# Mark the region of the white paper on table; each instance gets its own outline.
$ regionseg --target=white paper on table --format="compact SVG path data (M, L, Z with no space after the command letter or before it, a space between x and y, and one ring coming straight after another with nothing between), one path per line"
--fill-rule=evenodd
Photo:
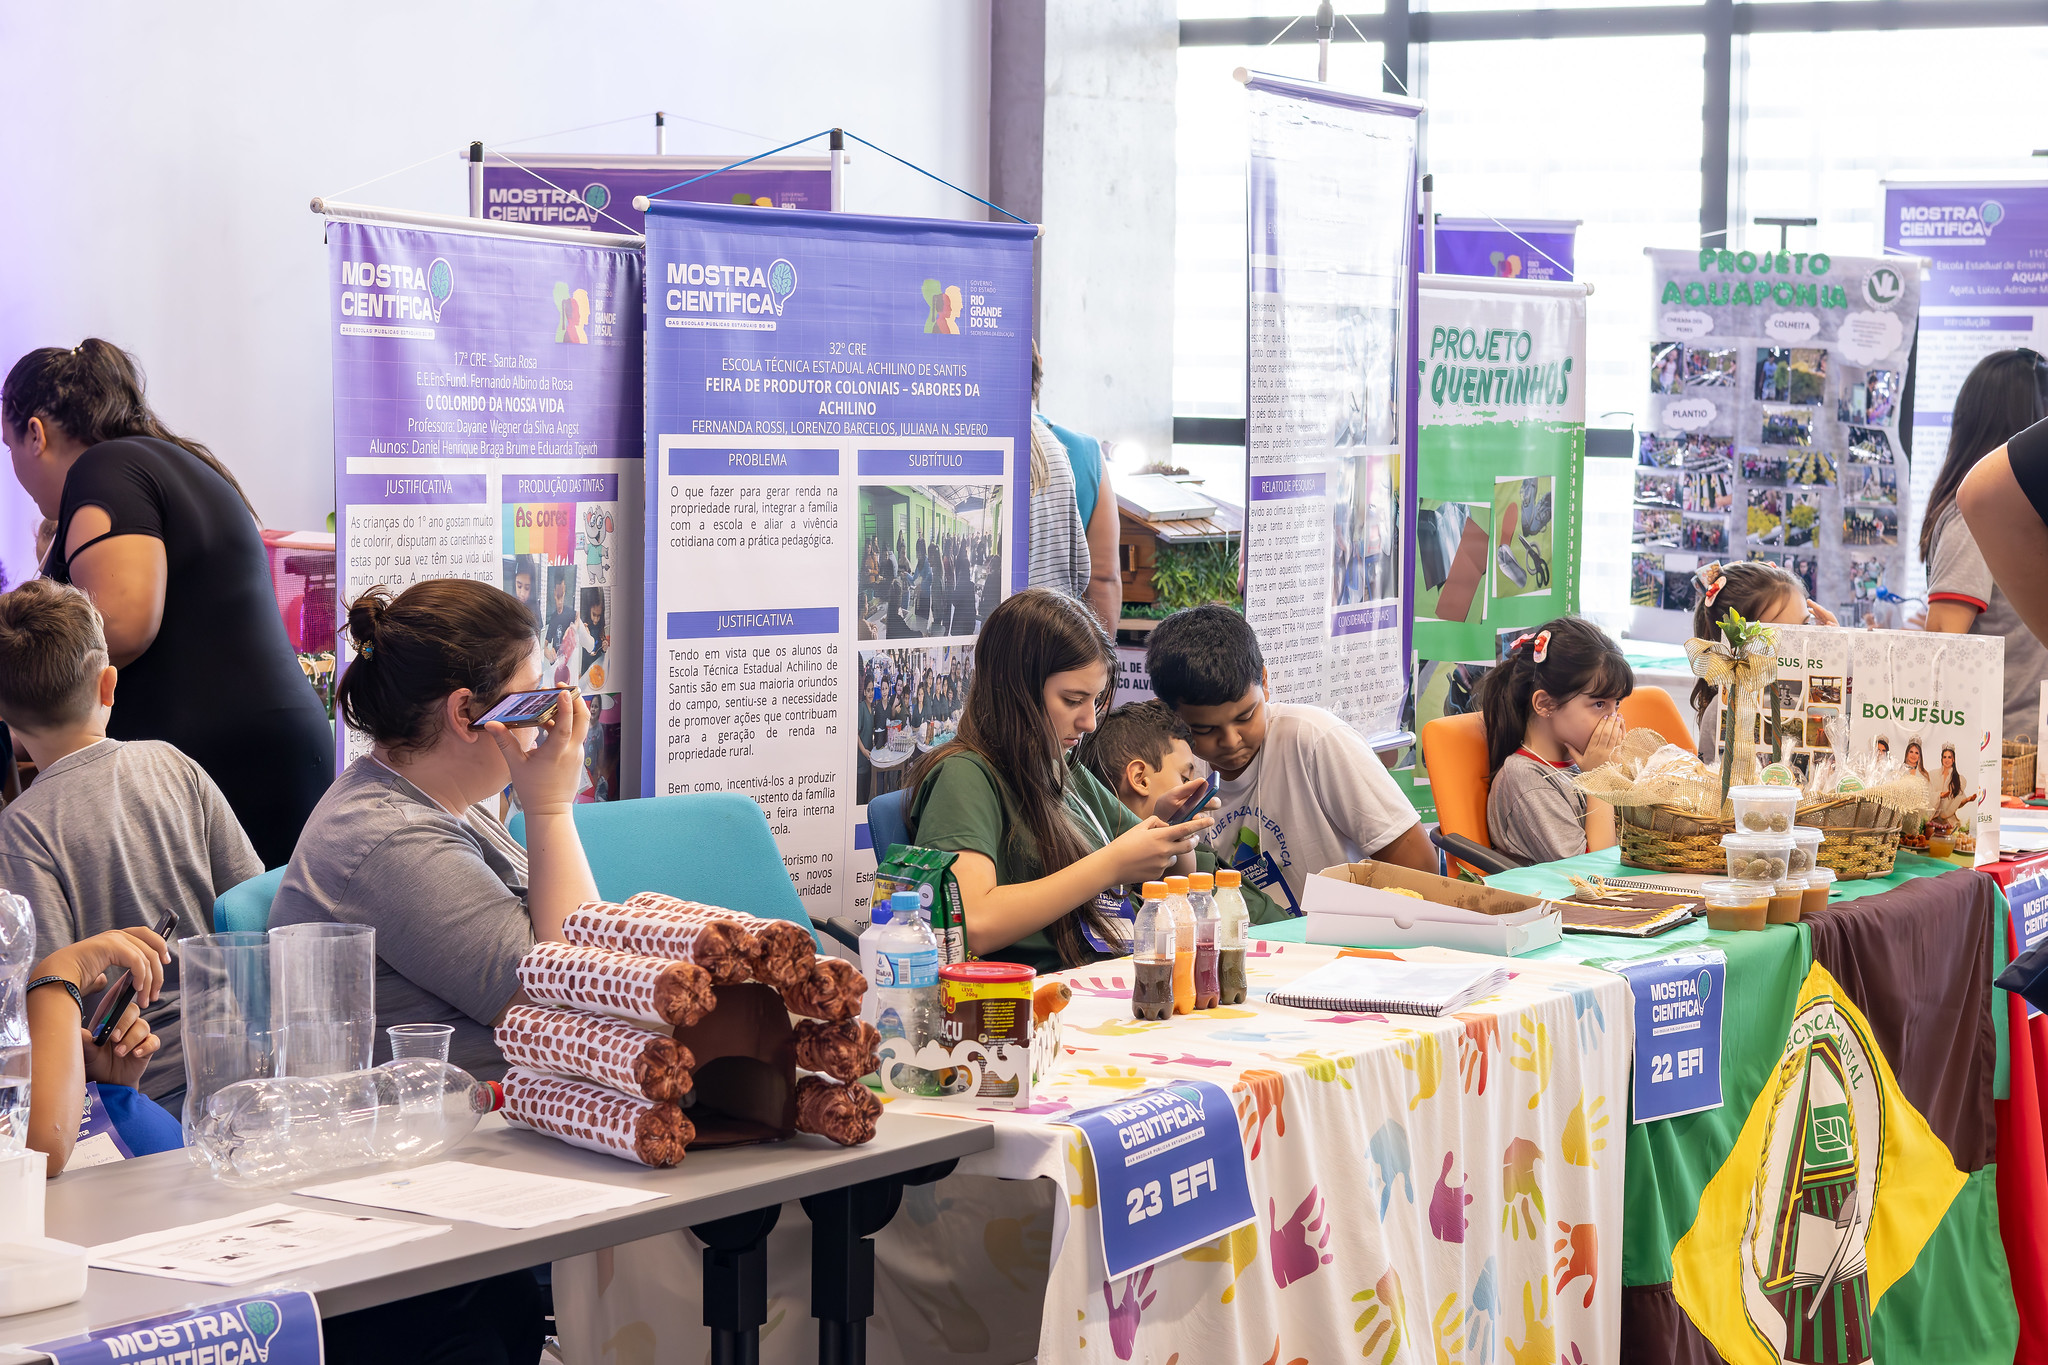
M215 1284L238 1285L312 1265L379 1250L451 1230L444 1224L421 1224L356 1215L342 1215L275 1202L223 1218L147 1234L91 1248L92 1267Z
M297 1194L350 1203L464 1220L498 1228L521 1229L580 1217L657 1199L659 1193L582 1180L553 1177L450 1160L386 1174L299 1188Z

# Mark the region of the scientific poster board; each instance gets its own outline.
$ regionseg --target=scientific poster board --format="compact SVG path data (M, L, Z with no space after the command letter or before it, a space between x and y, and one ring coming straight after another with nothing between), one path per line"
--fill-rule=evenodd
M2048 353L2048 181L1886 181L1882 218L1885 248L1925 259L1911 429L1913 458L1907 497L1916 538L1933 484L1945 459L1956 394L1972 367L1988 352L2025 346ZM1907 595L1924 596L1925 568L1916 552L1909 555Z
M1575 241L1579 220L1456 218L1438 216L1435 235L1435 269L1438 274L1547 282L1575 280Z
M832 206L830 157L770 157L733 170L719 171L740 158L720 156L657 156L494 153L487 150L484 163L485 218L507 222L638 235L644 231L645 214L633 206L637 195L709 203L829 210ZM677 189L678 184L713 171L720 172Z
M1499 656L1499 641L1578 609L1587 333L1586 290L1578 286L1436 276L1422 276L1419 287L1418 503L1411 561L1415 612L1411 731L1441 716L1477 710L1477 684ZM1422 810L1432 807L1426 770L1419 752L1412 772L1396 774Z
M1899 606L1880 594L1904 594L1912 536L1900 495L1907 468L1899 437L1899 408L1918 315L1919 271L1895 259L1706 249L1652 251L1651 342L1645 359L1650 396L1635 472L1630 588L1636 636L1676 642L1690 637L1699 563L1764 559L1791 568L1844 626L1902 624Z
M1368 737L1397 729L1403 708L1410 608L1405 547L1413 523L1414 191L1418 103L1240 71L1250 100L1247 523L1244 535L1245 615L1260 637L1275 700L1325 705Z
M335 220L326 226L334 296L333 383L340 621L359 593L379 583L396 591L426 578L457 577L497 584L527 603L543 641L546 683L577 686L591 701L593 721L580 800L612 799L638 789L642 468L642 258L639 250ZM365 750L367 742L343 725L337 737L343 763ZM354 649L344 632L344 666Z
M981 619L1024 578L1020 547L1028 545L1030 340L1033 227L655 202L648 213L647 517L645 794L739 791L759 803L812 916L854 912L874 867L861 812L869 796L900 787L915 757L948 740L957 721Z

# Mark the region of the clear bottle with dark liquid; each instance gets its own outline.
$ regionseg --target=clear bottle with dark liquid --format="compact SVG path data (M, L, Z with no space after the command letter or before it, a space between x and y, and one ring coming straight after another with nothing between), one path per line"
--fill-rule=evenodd
M1166 905L1167 889L1163 882L1146 882L1143 887L1143 900L1133 927L1133 969L1132 1016L1140 1020L1165 1020L1173 1015L1176 942L1174 915Z
M1214 896L1218 919L1216 940L1219 988L1219 1003L1226 1005L1242 1004L1248 993L1245 964L1248 912L1241 890L1242 873L1236 870L1222 869L1215 874L1216 890Z
M1212 874L1196 873L1189 876L1188 898L1192 911L1195 935L1194 964L1194 1009L1200 1011L1215 1008L1220 1002L1220 986L1218 956L1218 932L1220 921L1213 893Z

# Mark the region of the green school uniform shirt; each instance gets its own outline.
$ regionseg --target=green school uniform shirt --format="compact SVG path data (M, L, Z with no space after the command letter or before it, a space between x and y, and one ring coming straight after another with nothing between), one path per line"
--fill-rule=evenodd
M908 817L913 839L919 846L952 852L972 851L991 859L1001 886L1037 880L1043 873L1032 835L1016 816L1002 785L981 755L959 752L940 763L914 796ZM1070 767L1065 796L1066 806L1089 851L1103 847L1139 822L1093 774L1082 767ZM1043 930L1031 933L1006 948L983 956L991 960L1021 963L1041 973L1061 970L1063 964Z

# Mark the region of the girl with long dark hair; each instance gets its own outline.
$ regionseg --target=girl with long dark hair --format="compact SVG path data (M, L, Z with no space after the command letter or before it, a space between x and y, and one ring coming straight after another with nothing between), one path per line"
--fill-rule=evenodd
M121 689L107 728L111 739L168 741L198 763L222 791L267 868L285 864L306 818L333 777L334 735L324 709L308 683L282 624L256 516L235 478L205 446L171 432L149 407L134 359L108 342L91 337L76 347L35 349L17 361L0 387L0 433L22 486L56 528L43 574L85 590L101 613L111 660L121 671Z
M1119 941L1112 919L1122 888L1160 877L1173 866L1192 873L1196 838L1214 822L1205 814L1171 827L1155 817L1140 822L1088 770L1070 763L1073 748L1107 709L1114 693L1116 655L1110 638L1089 608L1067 594L1032 587L1000 602L984 622L975 646L975 668L954 740L918 759L911 772L910 829L917 844L959 854L954 867L962 895L968 948L981 957L1026 963L1042 971L1088 963ZM1200 785L1192 782L1168 796L1169 803L1186 800Z
M1947 456L1930 493L1920 537L1921 558L1927 565L1927 631L2002 636L2005 640L2004 734L2009 737L2034 733L2041 679L2048 674L2048 654L1992 575L1976 539L1957 506L1957 491L1981 459L2048 414L2048 360L2028 348L1984 355L1965 379L1955 399Z

